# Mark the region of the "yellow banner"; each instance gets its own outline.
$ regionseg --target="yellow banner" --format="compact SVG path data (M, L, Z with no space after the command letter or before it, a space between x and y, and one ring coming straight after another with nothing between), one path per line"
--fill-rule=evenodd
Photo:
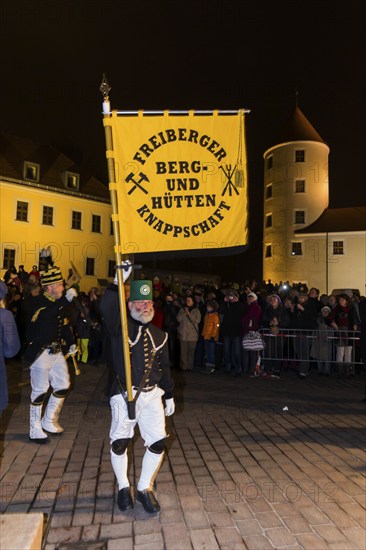
M112 189L117 189L121 253L161 252L183 250L211 249L243 246L247 244L247 161L246 157L244 111L228 115L215 112L207 116L190 112L186 115L172 115L167 112L161 115L122 115L113 110L110 116L104 116L104 126L111 126L113 146L111 151L107 151L107 157L114 159L116 182L109 182Z

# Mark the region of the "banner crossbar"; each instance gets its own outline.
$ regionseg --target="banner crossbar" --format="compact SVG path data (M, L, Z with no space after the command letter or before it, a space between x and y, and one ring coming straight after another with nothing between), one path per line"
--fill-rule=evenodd
M140 115L161 116L165 114L174 115L191 115L189 114L198 115L211 115L215 113L219 115L235 115L241 112L246 113L250 113L251 111L246 109L230 110L223 110L219 111L211 110L168 110L163 111L163 110L158 111L152 110L130 111L116 111L117 116L118 115L136 116Z

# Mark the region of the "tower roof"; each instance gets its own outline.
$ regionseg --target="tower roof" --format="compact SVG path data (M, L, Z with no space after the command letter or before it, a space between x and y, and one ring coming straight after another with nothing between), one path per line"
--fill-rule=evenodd
M315 141L325 143L324 141L302 112L299 107L296 106L295 110L280 132L275 142L280 143L298 141Z
M329 208L324 211L317 220L308 226L294 232L297 234L318 233L335 232L366 231L366 207L359 207L333 208Z

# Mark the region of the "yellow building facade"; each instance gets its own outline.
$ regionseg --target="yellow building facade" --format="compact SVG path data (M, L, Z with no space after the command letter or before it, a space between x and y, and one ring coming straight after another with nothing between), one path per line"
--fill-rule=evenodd
M40 147L25 140L1 136L8 144L7 154L2 154L0 158L0 207L1 279L12 264L18 269L19 265L24 265L25 271L30 272L33 265L40 266L40 253L43 248L51 248L54 264L61 269L66 280L72 263L81 277L79 284L80 289L87 292L93 286L104 285L114 277L114 243L111 220L111 211L108 188L94 178L84 178L77 166L65 156L52 150L50 155L48 149Z

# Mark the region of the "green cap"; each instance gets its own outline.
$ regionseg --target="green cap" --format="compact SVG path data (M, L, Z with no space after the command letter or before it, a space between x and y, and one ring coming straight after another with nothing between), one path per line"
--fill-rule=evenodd
M130 282L130 296L129 301L134 301L151 300L153 299L152 284L151 280L135 280Z

